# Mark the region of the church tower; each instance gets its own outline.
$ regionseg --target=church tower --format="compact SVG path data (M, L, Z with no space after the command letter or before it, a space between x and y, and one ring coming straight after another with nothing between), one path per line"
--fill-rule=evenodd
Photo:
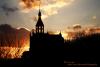
M39 34L44 33L44 25L41 18L41 12L39 8L38 19L36 26L36 33Z

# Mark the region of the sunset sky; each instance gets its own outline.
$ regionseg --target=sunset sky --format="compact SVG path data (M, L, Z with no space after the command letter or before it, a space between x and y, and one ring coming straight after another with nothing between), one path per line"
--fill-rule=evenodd
M75 24L79 24L83 26L100 26L100 0L41 0L41 11L43 15L42 17L45 27L45 31L51 31L64 30L69 26L73 26ZM30 29L35 29L36 20L38 11L39 0L28 0L29 4L27 4L21 0L0 0L0 24L10 24L12 26L16 28L20 27L24 27L29 29L32 30Z

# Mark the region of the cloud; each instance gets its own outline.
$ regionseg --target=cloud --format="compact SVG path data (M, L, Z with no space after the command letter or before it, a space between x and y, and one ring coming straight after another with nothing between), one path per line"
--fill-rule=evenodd
M95 20L97 19L97 16L92 16L92 19Z
M19 4L21 8L22 12L28 13L30 11L35 8L39 6L40 0L20 0Z
M20 0L20 3L19 4L21 8L21 11L25 13L28 13L33 10L38 10L39 6L39 3L42 3L41 4L41 8L44 13L44 17L45 16L44 18L47 18L49 16L53 15L58 14L58 10L63 7L66 6L72 5L71 4L75 1L73 0L41 0L42 1L40 2L40 0L24 0Z
M26 28L22 28L16 29L7 24L3 24L1 25L0 26L0 46L5 47L20 47L24 46L28 41L29 43L29 38L28 40L29 36L29 32L30 33ZM18 42L20 43L22 44L18 44Z
M6 4L3 4L0 8L4 11L7 16L8 16L10 12L14 12L18 10L18 8L16 7L10 7Z
M79 24L74 24L73 27L73 29L81 29L83 27Z

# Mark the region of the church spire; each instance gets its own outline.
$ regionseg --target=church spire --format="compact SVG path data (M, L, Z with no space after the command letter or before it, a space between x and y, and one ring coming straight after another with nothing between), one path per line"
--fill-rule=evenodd
M40 5L39 3L39 11L38 16L40 16L41 18L41 14Z
M44 33L44 25L41 18L41 15L40 4L39 7L38 20L36 26L36 33Z
M39 11L38 16L41 17L41 10L39 8Z

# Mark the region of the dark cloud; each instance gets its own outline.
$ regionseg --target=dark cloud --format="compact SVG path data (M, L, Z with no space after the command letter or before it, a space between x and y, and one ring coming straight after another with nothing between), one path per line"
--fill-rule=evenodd
M0 8L4 11L7 16L11 13L17 11L19 9L16 7L11 7L6 4L3 4Z
M83 27L79 24L75 24L74 26L73 24L73 29L81 29Z
M0 25L0 46L5 47L21 47L26 45L24 44L30 42L28 41L29 39L29 31L23 28L19 29L16 29L7 24L4 24Z

